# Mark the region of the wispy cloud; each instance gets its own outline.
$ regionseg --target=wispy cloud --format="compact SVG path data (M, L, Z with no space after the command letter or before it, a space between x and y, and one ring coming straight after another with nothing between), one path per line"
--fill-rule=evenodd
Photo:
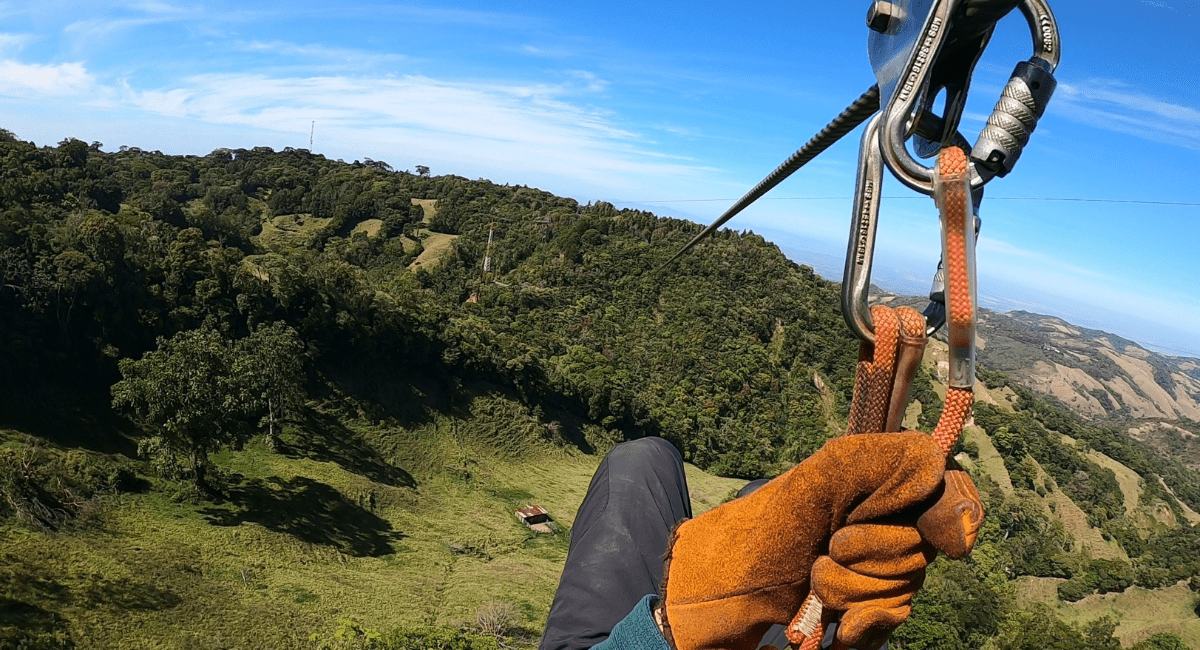
M588 71L580 70L572 70L567 73L571 78L579 80L585 84L585 89L589 92L598 92L606 90L609 86L609 82Z
M981 286L987 286L989 277L1004 283L1028 287L1033 293L1061 297L1078 303L1100 305L1117 312L1159 322L1196 322L1200 317L1200 305L1181 296L1175 296L1162 292L1151 292L1130 282L1131 278L1119 278L1064 262L1054 256L1021 248L1003 241L981 236L978 243Z
M553 59L561 59L573 57L577 54L565 48L537 46L527 44L520 47L519 51L525 54L532 56Z
M273 54L290 58L305 59L304 63L308 64L314 61L327 64L371 65L406 62L410 57L398 53L373 52L356 49L331 47L319 44L302 44L283 41L250 41L240 43L235 46L238 50L253 53Z
M1052 269L1058 272L1097 281L1110 282L1114 280L1111 276L1088 269L1066 263L1054 256L1021 248L1003 241L984 236L979 236L977 244L977 250L988 255L1019 260L1022 264L1032 262L1039 269Z
M27 45L35 39L29 34L20 34L0 33L0 54L5 55L21 51Z
M179 20L182 16L175 14L159 14L161 15L117 18L98 18L76 21L63 28L63 33L77 42L88 43L110 39L124 32L146 26Z
M183 25L196 32L212 36L224 36L222 29L229 24L262 21L276 13L270 10L235 8L219 9L201 5L181 6L163 2L149 1L116 7L90 6L85 10L71 15L83 15L62 27L62 34L77 51L90 51L100 44L110 43L120 38L129 38L128 33L149 28L161 29L163 25Z
M704 169L684 159L657 152L643 136L616 123L613 115L579 101L604 84L591 75L578 76L586 85L571 83L561 85L482 82L448 82L420 76L388 77L358 77L336 76L285 78L256 74L217 74L191 77L175 88L146 91L123 88L120 101L151 113L219 124L237 124L260 129L307 134L314 119L323 136L368 141L404 152L426 152L446 160L491 160L490 164L571 174L595 182L617 175L689 175Z
M0 61L0 94L23 96L36 95L60 97L84 93L93 87L95 80L82 63L46 64L26 64L11 60Z
M485 11L399 4L365 3L348 2L336 5L334 10L327 6L306 9L298 7L286 9L288 14L311 16L326 16L335 11L339 20L352 19L365 19L390 22L401 21L407 24L438 24L469 25L521 30L543 25L547 22L534 16L495 11Z
M1091 80L1080 84L1059 84L1055 103L1051 102L1051 109L1056 116L1103 129L1124 133L1152 141L1176 145L1200 151L1200 109L1159 99L1132 88L1125 83L1113 80Z

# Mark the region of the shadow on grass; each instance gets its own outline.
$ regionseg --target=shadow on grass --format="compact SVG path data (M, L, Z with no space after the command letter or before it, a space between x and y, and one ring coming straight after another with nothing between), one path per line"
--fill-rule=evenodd
M177 594L148 583L126 578L111 580L100 578L87 579L83 585L71 589L57 581L39 576L34 571L17 568L0 572L0 590L7 595L0 597L0 648L74 648L68 621L56 610L68 604L81 605L91 610L102 608L119 612L136 611L159 611L173 608L184 602Z
M375 482L395 487L417 488L417 482L409 472L384 460L376 449L364 441L354 432L346 428L336 416L309 410L301 419L301 433L290 442L282 443L277 451L291 458L303 458L325 462L334 462L347 471L363 476Z
M125 577L114 580L103 579L88 583L83 590L83 598L94 607L104 607L120 611L158 611L174 608L183 602L181 597L170 591L157 587L152 584L136 581Z
M48 397L31 400L7 398L0 402L0 429L6 428L37 437L64 448L79 448L106 454L119 454L131 458L137 458L136 430L130 422L114 413L108 403L91 396L55 394Z
M76 648L71 640L67 621L57 613L27 602L0 597L0 648Z
M394 361L388 361L387 355L360 350L341 357L337 362L325 365L322 369L335 384L342 397L349 398L361 415L371 420L392 419L405 428L414 428L431 421L433 412L445 411L453 397L456 385L447 378L429 375L410 365L398 370ZM334 393L327 390L310 393L315 397L333 398Z
M213 525L236 526L246 522L257 523L271 530L288 534L307 543L332 547L345 554L358 557L377 557L393 553L391 543L405 538L402 533L393 530L391 524L368 510L346 500L342 494L329 485L304 477L295 477L289 480L271 477L264 480L256 479L244 482L229 489L227 503L200 510Z

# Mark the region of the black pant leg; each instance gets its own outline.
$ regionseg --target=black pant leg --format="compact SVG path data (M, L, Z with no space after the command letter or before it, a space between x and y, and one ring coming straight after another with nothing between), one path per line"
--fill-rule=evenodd
M585 650L605 640L616 623L625 617L645 594L657 593L663 574L662 563L670 533L680 520L692 516L682 458L678 450L662 438L647 438L619 444L605 456L596 472L573 525L570 548L539 650Z

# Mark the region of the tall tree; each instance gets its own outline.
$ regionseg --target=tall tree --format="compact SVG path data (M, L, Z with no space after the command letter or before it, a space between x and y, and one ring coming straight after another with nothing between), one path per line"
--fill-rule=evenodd
M242 443L250 430L244 425L248 412L245 400L244 378L234 372L234 356L229 342L213 330L193 330L180 333L169 339L158 339L158 349L147 353L139 360L125 359L118 364L123 379L112 386L113 407L130 411L134 420L154 431L154 446L164 453L183 455L189 462L192 477L198 488L207 489L208 454L226 446Z
M274 449L278 444L276 422L278 418L290 415L302 402L304 395L302 385L306 348L296 331L281 321L276 321L266 326L260 327L248 337L238 342L234 371L241 379L248 404L259 411L265 409L270 444Z

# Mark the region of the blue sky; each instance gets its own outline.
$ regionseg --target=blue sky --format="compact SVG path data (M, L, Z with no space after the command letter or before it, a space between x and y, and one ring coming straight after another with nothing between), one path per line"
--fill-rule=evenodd
M534 186L584 201L602 200L708 223L871 84L864 19L867 2L684 2L356 3L0 2L0 126L43 145L68 137L167 152L204 154L218 147L309 147L332 158L385 160L400 170L426 164L435 172ZM1012 200L1027 197L1200 203L1200 2L1172 0L1052 0L1065 43L1058 92L1014 174L989 184L978 258L984 304L1051 313L1179 354L1200 355L1199 206ZM844 253L857 151L857 131L729 224L762 233L798 260L835 260ZM932 205L888 178L881 220L877 279L886 285L929 276L937 257L937 224ZM962 130L972 142L1016 62L1030 56L1030 36L1016 13L1003 22L977 71Z

